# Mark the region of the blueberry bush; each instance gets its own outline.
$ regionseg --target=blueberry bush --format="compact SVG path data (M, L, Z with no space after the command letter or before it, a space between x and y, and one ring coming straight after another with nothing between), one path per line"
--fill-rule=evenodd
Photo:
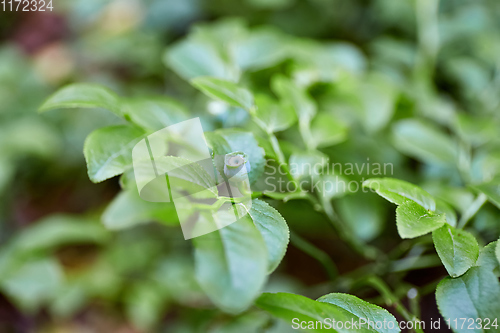
M83 2L67 6L77 31L86 32L66 47L81 52L81 63L64 76L37 81L28 78L40 69L25 67L10 46L3 49L0 58L19 67L0 67L5 96L0 147L0 190L5 197L0 254L0 292L35 327L79 327L79 319L96 331L117 330L121 322L135 332L292 332L296 331L377 332L500 332L500 143L498 139L500 94L498 55L500 6L494 1L423 0L407 1L338 1L246 0L242 5L221 0L203 4L193 0L172 8L172 14L158 1L121 7L123 17L113 17L114 7L89 6L103 21L89 23L81 13ZM219 230L185 241L174 203L143 201L138 192L132 150L139 141L164 128L195 117L200 118L216 174L237 184L241 181L230 169L242 165L248 170L250 205L215 189L211 194L218 204L228 202L245 216ZM33 215L36 222L19 228L8 224L23 208L12 209L27 191L40 191L54 198L56 207ZM214 176L205 170L192 167L169 176L195 186ZM70 208L64 209L64 195L48 188L69 182ZM201 203L189 210L200 219L198 211L215 212L220 206ZM172 155L178 141L166 139L160 143L167 156ZM164 167L172 169L185 163L171 156ZM80 176L82 147L89 183ZM77 317L95 311L106 323L93 322L91 316ZM21 86L16 99L8 95L12 86ZM102 73L92 72L96 66L104 68ZM144 16L134 16L136 6ZM110 68L114 62L125 68Z

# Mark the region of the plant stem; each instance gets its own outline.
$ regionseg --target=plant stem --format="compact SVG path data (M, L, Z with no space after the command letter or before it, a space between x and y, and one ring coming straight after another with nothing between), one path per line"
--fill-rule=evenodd
M292 175L288 167L288 165L285 161L285 158L283 153L279 145L279 143L277 137L272 133L267 132L268 136L268 137L271 143L273 149L278 159L278 167L283 169L284 170L286 174L288 179L294 183L295 185L296 181Z
M398 260L392 261L390 265L389 272L394 273L399 272L403 272L411 270L428 268L441 266L441 261L437 255L433 254L426 255L417 257L411 257Z
M323 200L321 205L315 197L309 194L306 198L313 204L314 209L323 211L327 216L329 220L334 227L341 238L346 242L357 252L367 259L372 260L382 255L385 256L381 251L376 248L367 245L359 241L355 235L342 223L331 205L331 202ZM253 120L262 130L266 132L270 141L275 154L278 159L279 167L285 171L288 178L297 188L297 184L296 180L291 173L285 160L284 155L279 145L278 139L276 137L273 132L268 131L264 123L255 116L256 108L250 108L249 112ZM305 145L307 146L308 150L313 150L315 149L310 131L309 122L303 121L299 123L299 128Z
M316 149L312 135L310 129L310 120L308 119L303 119L299 118L299 130L303 141L307 149L307 150L311 151Z
M394 305L395 309L403 316L405 320L415 322L421 321L416 316L412 314L403 306L384 281L378 277L372 275L366 279L366 283L370 285L378 291L384 298L387 305L390 306ZM422 329L418 328L418 325L414 325L415 332L420 333L424 333Z
M285 160L285 157L282 151L277 138L273 132L269 131L265 123L262 122L256 115L256 106L248 110L249 113L255 123L260 129L266 133L271 144L274 152L278 160L279 167L283 169L286 173L288 179L295 183L295 180L292 175Z
M290 236L290 241L293 245L318 261L324 268L330 279L333 280L338 276L338 270L336 266L329 256L323 251L304 239L300 237L296 232L291 231Z

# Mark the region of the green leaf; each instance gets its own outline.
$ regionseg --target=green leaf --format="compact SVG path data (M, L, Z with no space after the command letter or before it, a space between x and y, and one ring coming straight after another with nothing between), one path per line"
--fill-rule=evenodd
M26 312L31 313L35 312L39 307L50 300L56 293L62 284L64 279L62 270L57 261L51 258L45 258L23 263L19 267L0 282L0 287L5 294L21 309Z
M396 220L398 232L403 239L410 238L415 238L431 232L443 226L446 222L446 218L444 214L433 214L420 205L412 201L406 201L406 202L398 206L396 210Z
M459 113L456 118L456 122L457 132L468 142L475 146L478 146L485 143L489 141L496 136L497 130L499 125L497 121L488 116L484 115L484 116L476 114L472 115L471 114Z
M268 262L268 272L270 273L275 270L285 255L289 240L290 233L286 222L279 212L264 201L255 198L252 202L252 206L248 213L261 234L266 244L269 259Z
M474 236L464 230L456 229L446 223L444 226L438 229L434 230L432 234L435 247L439 256L450 276L455 277L461 276L463 274L476 263L479 255L479 246Z
M296 113L299 118L300 122L304 122L309 123L316 114L316 105L312 99L304 90L300 88L287 78L281 75L277 75L272 78L271 85L273 90L280 98L284 102L289 103Z
M318 151L308 151L306 152L300 152L294 153L290 156L289 161L289 168L292 175L296 180L300 179L304 177L314 177L319 175L324 166L326 166L329 160L328 156Z
M131 121L145 130L152 131L157 131L187 119L187 112L184 106L178 102L168 98L162 97L153 97L155 98L132 99L131 98L122 103L124 112L129 116Z
M347 136L347 127L342 123L331 115L324 113L319 113L313 120L311 124L311 132L314 143L314 146L319 148L331 146L339 143L345 140Z
M495 241L490 243L481 250L476 265L482 267L495 273L496 276L500 276L500 250L497 251L499 242Z
M257 228L248 215L221 229L193 239L195 250L195 268L197 281L208 296L216 305L224 311L231 313L239 313L249 307L260 291L265 281L268 269L268 255L265 242Z
M80 83L76 83L64 87L57 91L46 100L39 109L40 112L43 112L54 109L67 108L102 108L110 111L119 116L123 115L120 106L120 99L114 92L107 88L96 84Z
M449 164L454 165L456 162L458 154L458 145L449 136L433 125L429 123L425 123L416 119L407 119L397 122L393 127L394 145L401 151L424 162L433 163Z
M259 95L256 99L257 108L255 112L255 115L267 131L270 133L278 132L286 129L293 125L297 121L297 117L294 110L289 105L283 104L279 104L275 102L270 98L265 95Z
M184 181L198 186L196 188L200 188L208 190L210 197L215 199L217 196L217 189L213 188L215 186L213 168L213 164L208 165L211 169L205 169L205 165L202 163L193 163L192 161L182 158L174 156L162 156L155 158L155 163L158 174L163 174L167 173L171 181L171 186L174 187L173 181L177 186L184 187L182 182L178 182L175 180ZM188 184L186 188L190 188Z
M225 61L215 45L209 41L192 38L178 42L170 47L165 54L163 59L166 65L173 69L178 75L187 80L201 76L212 76L222 78L232 78L231 69L227 62Z
M257 141L252 133L234 129L223 129L213 132L206 132L205 136L209 145L213 151L213 155L218 156L223 158L215 158L215 162L217 169L220 174L224 174L224 163L223 156L230 153L239 151L245 153L248 157L250 165L250 172L248 173L250 182L253 183L261 176L264 171L265 161L263 148L259 146Z
M59 320L68 319L75 315L80 310L84 308L89 299L87 291L85 288L85 284L79 279L72 279L65 282L61 289L57 293L50 303L50 314Z
M365 333L372 332L378 332L391 333L400 331L394 317L390 313L383 309L370 304L350 295L334 294L326 295L315 301L303 296L286 293L263 293L255 303L260 308L271 313L275 317L280 318L286 321L291 325L293 329L304 329L309 332L320 332L329 331L342 333L353 332ZM350 329L345 328L336 330L331 330L332 320L345 324L354 322L359 323L360 319L367 321L371 318L375 318L382 321L381 326L384 320L394 323L394 328L377 330L365 324L361 327L354 327ZM322 327L318 324L317 329L316 326L318 321L323 323ZM303 321L305 326L299 327Z
M95 243L99 244L104 242L109 239L109 234L100 223L94 223L97 221L88 220L84 218L62 215L54 215L38 221L22 231L14 241L14 246L17 251L25 252L42 251L52 249L63 245L83 243Z
M398 205L405 203L409 199L417 203L430 211L436 211L436 204L434 198L428 193L419 187L406 181L390 178L373 178L366 180L363 184L364 187L368 187L387 200Z
M440 199L435 199L436 203L436 212L440 214L445 214L447 223L453 227L457 227L457 218L455 210L447 203L444 201Z
M166 292L173 299L180 304L188 306L207 299L197 282L195 278L194 258L189 254L178 254L171 254L159 263L153 274L153 280L159 284Z
M335 305L349 312L358 318L376 323L385 323L386 328L379 329L377 328L371 330L373 331L382 333L399 332L398 325L394 316L384 309L378 306L371 304L352 295L339 293L331 293L319 298L318 301ZM393 329L389 329L389 327L394 327Z
M487 196L488 200L500 209L500 177L499 179L498 177L493 180L492 181L476 185L470 186L474 189L483 193Z
M496 257L498 260L500 264L500 241L497 241L496 252L495 250Z
M227 103L234 106L249 110L254 106L254 102L252 93L246 89L238 87L238 85L232 82L225 80L212 77L198 77L190 81L194 86L210 97Z
M329 202L333 199L338 199L342 197L351 192L349 189L349 181L344 177L339 175L329 174L324 174L319 177L320 181L318 192L320 192L320 199L325 202ZM299 191L297 191L301 194L305 195L306 193Z
M137 283L127 289L127 293L125 297L126 309L127 314L134 326L145 331L151 330L160 320L164 312L167 299L162 294L161 290L158 285L150 281L147 283Z
M364 126L368 131L373 132L379 131L385 127L392 117L394 112L397 94L397 91L392 83L385 77L381 75L371 75L362 79L364 82L361 86L362 106L363 116L362 120Z
M351 195L346 196L336 200L338 212L345 222L345 226L351 229L354 234L361 240L368 242L376 238L383 230L385 225L386 217L384 206L380 203L384 199L359 191ZM348 182L343 185L337 185L341 188L348 186ZM359 209L359 206L362 201L363 209Z
M120 125L116 126L111 126L98 129L91 133L86 139L84 147L84 153L87 164L89 178L94 182L97 183L121 174L127 169L132 166L132 151L136 143L140 141L144 133L137 128L126 125Z
M490 271L482 267L473 267L466 273L458 278L452 278L448 277L441 281L437 287L436 294L436 298L439 309L445 320L451 321L453 331L458 333L475 332L484 332L497 331L495 328L490 326L491 330L473 329L468 329L468 324L478 318L483 319L489 318L491 323L496 319L497 321L500 310L500 284L496 276ZM458 327L455 327L454 319L458 321ZM467 324L462 327L461 325L464 320Z
M235 55L235 60L242 69L257 70L272 67L285 59L289 54L287 44L288 40L288 36L275 29L266 27L253 30L248 37L236 42L234 47Z
M13 157L17 157L23 154L52 158L60 151L61 145L61 139L58 131L54 126L50 126L40 118L35 116L34 118L29 117L25 117L12 122L2 122L0 129L0 148L3 158Z
M153 221L159 221L165 224L172 225L178 225L178 220L174 205L172 203L154 202L145 201L138 196L137 189L130 189L132 190L123 191L116 196L103 213L102 218L104 225L108 228L114 230L118 230L127 228Z
M134 175L136 179L137 187L143 200L154 202L170 202L172 198L181 198L186 196L185 191L189 194L194 194L200 199L215 199L218 195L214 170L212 160L203 160L197 163L190 160L174 156L159 156L154 158L154 169L150 159L138 159L134 160ZM169 184L167 184L165 175L168 175Z

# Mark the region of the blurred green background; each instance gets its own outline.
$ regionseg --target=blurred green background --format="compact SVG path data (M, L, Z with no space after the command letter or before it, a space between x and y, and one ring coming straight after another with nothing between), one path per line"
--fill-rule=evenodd
M119 178L93 185L88 178L82 151L84 138L94 129L121 122L110 113L100 110L71 110L37 114L38 107L56 89L71 82L90 82L105 85L124 97L165 95L180 101L192 116L201 116L207 128L246 126L246 116L240 112L210 110L205 99L184 80L194 73L212 74L220 64L210 56L210 48L196 48L198 38L219 32L229 44L238 31L255 36L255 45L245 44L249 53L240 56L245 67L244 81L264 90L271 74L281 71L310 86L309 90L322 109L346 123L347 139L326 151L337 162L387 161L394 164L394 176L419 183L430 192L448 201L458 212L473 200L471 192L463 188L463 173L472 184L488 180L500 173L499 133L500 73L500 2L493 0L282 0L145 0L141 1L53 0L53 12L0 12L0 244L0 332L263 332L286 332L291 330L258 310L236 318L222 313L213 307L194 280L190 243L184 241L178 228L159 224L138 224L157 219L158 213L139 206L124 213L116 196L120 190ZM336 201L338 211L352 226L359 238L389 251L401 242L393 227L393 208L374 195L355 194ZM274 202L291 227L325 251L344 274L365 263L348 249L304 201L292 205ZM314 297L330 290L323 268L291 244L280 268L272 275L266 290L290 291ZM474 232L484 244L500 237L500 215L494 206L488 203L474 220ZM457 169L448 165L438 142L456 136L466 152L475 150ZM393 278L400 282L421 286L445 275L444 268L437 267ZM135 225L119 232L107 231L100 219L104 211L112 219ZM432 293L421 300L423 319L438 315ZM190 48L204 60L190 67L176 66L176 54L182 61ZM436 150L425 151L404 142L411 135L418 142L436 143ZM391 124L408 116L423 122ZM361 291L357 294L367 299L375 295ZM364 210L354 208L362 201Z

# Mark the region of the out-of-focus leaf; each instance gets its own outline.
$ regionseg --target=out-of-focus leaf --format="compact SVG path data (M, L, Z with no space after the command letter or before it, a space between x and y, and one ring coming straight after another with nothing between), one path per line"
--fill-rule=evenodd
M462 58L456 57L447 61L446 68L456 82L460 84L464 90L465 94L471 96L474 94L478 94L484 91L490 83L490 77L487 69L481 62L472 60L471 58Z
M436 204L434 198L428 193L419 187L406 181L390 178L373 178L364 182L363 186L371 189L377 192L381 196L387 200L398 205L404 204L409 199L417 203L423 207L431 211L436 211Z
M316 41L299 39L301 40L293 40L290 47L295 61L299 64L299 69L293 76L301 86L307 86L315 82L337 82L347 77L361 74L365 69L366 65L366 61L361 51L352 44L340 42L328 43L320 43Z
M368 131L373 132L380 130L385 127L392 117L395 107L397 91L391 82L386 78L382 76L373 75L368 77L362 86L361 92L363 108L362 122L364 126Z
M334 145L341 142L345 140L347 135L347 128L345 124L336 119L331 115L324 113L319 113L313 120L311 124L311 132L314 143L314 146L320 148Z
M470 170L471 183L475 184L488 183L498 181L497 178L500 178L500 150L497 145L493 145L489 147L482 146L484 147L477 149L472 159Z
M396 210L396 222L399 235L403 238L415 238L431 232L441 227L447 222L444 214L434 214L415 202L411 201L406 201L406 202L398 206Z
M178 42L169 48L165 54L164 58L164 62L180 76L187 80L202 76L212 76L227 79L235 77L231 72L231 67L224 59L216 47L208 40L202 40L198 38L192 38Z
M284 76L279 75L272 77L271 86L273 90L280 98L284 102L289 103L296 113L300 122L305 122L309 123L316 114L316 105L309 95L302 89L298 87L292 82Z
M149 202L140 198L136 189L122 191L122 192L116 196L103 213L102 219L106 227L113 230L117 230L132 227L144 223L152 221L158 221L170 225L178 225L178 218L173 203L153 202Z
M285 255L290 235L286 222L279 212L264 201L254 198L249 214L255 225L261 234L266 244L268 256L268 272L270 273L275 270Z
M165 299L161 292L161 290L158 285L151 281L146 282L148 283L137 283L127 290L128 292L125 299L126 303L126 311L129 318L136 327L142 330L151 330L154 326L161 319L165 306Z
M499 208L500 208L500 177L498 178L492 180L492 181L484 183L471 186L472 188L485 194L490 202L492 203Z
M178 254L174 255L170 255L165 259L160 262L154 271L153 275L153 279L158 282L165 292L177 302L188 306L208 301L195 278L195 274L194 261L191 255Z
M362 240L367 242L372 240L382 232L385 224L385 212L381 203L382 199L372 195L363 193L360 191L354 194L346 196L337 200L338 208L339 213L346 224L346 227L350 228L354 234ZM359 209L359 205L361 202L363 206L363 209ZM348 186L347 182L344 186ZM360 186L358 182L356 186Z
M22 118L11 123L1 124L0 131L0 147L3 157L14 156L20 156L24 154L46 157L52 157L58 152L61 147L60 138L58 138L56 129L46 123L40 119Z
M254 7L258 9L264 9L271 10L282 9L288 6L289 6L295 2L295 0L265 0L267 1L261 0L246 0L244 1L253 7Z
M321 170L327 164L329 160L328 156L318 151L312 151L310 152L300 152L294 153L290 156L289 163L289 167L291 173L295 179L300 179L304 177L315 177L319 175Z
M77 281L66 281L62 287L58 291L55 296L52 300L50 306L50 312L55 318L60 319L67 319L76 314L79 310L83 308L88 300L88 294L85 288L84 283L83 285L79 279L74 279Z
M444 227L434 230L432 234L435 247L437 252L450 276L455 277L461 276L463 274L476 263L479 255L479 246L474 236L463 230L459 230L445 223Z
M257 70L274 66L283 60L289 55L287 45L288 40L287 36L274 29L268 28L260 28L250 32L248 36L236 42L233 48L235 56L235 60L239 67L246 70Z
M445 320L450 320L454 332L461 333L471 332L467 325L461 326L462 321L468 323L474 321L479 318L484 320L488 318L490 323L497 319L500 312L500 284L496 276L490 271L482 267L473 267L466 273L460 277L456 278L452 278L448 277L441 281L437 287L436 296L438 307ZM474 329L474 332L483 332L483 329ZM456 318L458 322L455 328L454 321ZM492 329L497 330L493 326Z
M335 199L339 199L352 191L349 188L349 181L342 176L338 175L330 174L320 175L319 191L320 199L326 202ZM299 191L298 193L303 195L303 192Z
M84 147L84 153L87 164L89 178L96 183L100 182L120 174L132 166L132 153L133 147L137 144L144 134L142 131L134 127L126 125L120 125L101 128L93 132L87 137Z
M251 92L246 89L238 87L235 83L225 80L212 77L198 77L190 81L192 84L208 96L215 99L223 101L231 105L243 108L243 109L250 110L253 106L253 96Z
M130 117L131 121L146 130L153 131L157 131L174 124L185 120L187 116L187 112L183 105L178 102L168 98L156 98L132 99L126 100L123 104L123 111Z
M414 119L406 119L398 122L393 126L394 145L404 153L428 163L439 163L455 165L458 153L457 144L448 136L433 125Z
M213 302L224 311L231 313L238 313L249 307L260 291L265 281L267 273L269 267L265 241L257 228L247 215L236 222L216 231L193 239L195 250L196 277L201 287Z
M63 87L48 98L38 110L42 112L54 109L67 108L101 108L109 110L119 116L123 115L120 105L120 99L114 92L100 85L84 83L78 83Z
M439 198L449 204L458 211L463 214L472 203L475 199L475 195L469 189L461 187L455 186L450 186L440 183L435 183L431 184L427 183L422 187L426 190L436 198ZM439 208L439 199L435 201L437 202L438 210ZM447 215L447 220L449 217Z
M463 114L459 114L457 117L456 124L458 132L462 137L473 145L477 146L485 143L493 139L498 131L500 124L496 121L490 117L483 117L476 115Z
M25 262L21 264L19 268L15 270L0 282L1 288L6 295L24 311L32 313L38 309L42 305L54 296L62 284L64 279L62 270L56 260L48 258Z
M262 312L248 312L236 317L232 318L226 322L217 325L207 333L236 333L243 332L254 333L263 332L263 331L272 333L275 331L271 328L269 331L266 326L269 326L269 316ZM279 333L279 331L275 333Z
M82 243L103 243L109 238L109 234L100 224L88 219L62 215L53 215L37 222L28 228L24 229L14 242L15 249L22 252L42 251L58 247L64 245Z
M295 113L293 108L286 104L279 104L273 101L265 95L257 96L256 101L257 108L255 112L255 116L259 119L267 131L271 133L281 131L286 129L293 125L297 121L297 117Z

